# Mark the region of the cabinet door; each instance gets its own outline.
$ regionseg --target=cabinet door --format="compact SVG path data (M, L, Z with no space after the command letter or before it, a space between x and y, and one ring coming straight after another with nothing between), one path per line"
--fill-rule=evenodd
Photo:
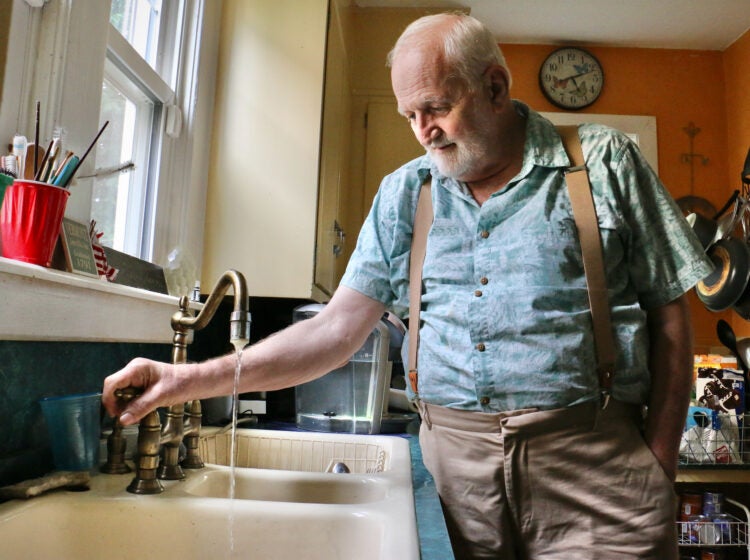
M324 94L316 240L314 283L313 296L317 299L327 299L334 291L340 279L337 269L341 269L337 261L343 258L345 234L341 226L341 190L349 187L350 131L351 99L343 19L338 3L332 2L329 23L325 73L326 78ZM319 290L322 294L315 293L315 289Z
M226 269L233 268L245 274L251 296L310 297L313 274L320 154L321 117L328 8L328 0L226 0L223 5L213 136L207 197L202 282L209 287Z

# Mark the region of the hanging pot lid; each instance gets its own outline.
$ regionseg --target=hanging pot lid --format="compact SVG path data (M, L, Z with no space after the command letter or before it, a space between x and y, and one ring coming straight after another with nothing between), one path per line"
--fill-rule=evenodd
M702 197L691 195L687 195L676 200L677 204L682 211L686 216L692 213L698 214L708 218L712 218L717 214L717 210L711 202Z
M743 294L750 278L750 247L742 240L733 237L729 237L718 241L709 248L707 255L714 264L714 270L697 284L695 289L699 298L710 311L722 311L731 307L738 301Z

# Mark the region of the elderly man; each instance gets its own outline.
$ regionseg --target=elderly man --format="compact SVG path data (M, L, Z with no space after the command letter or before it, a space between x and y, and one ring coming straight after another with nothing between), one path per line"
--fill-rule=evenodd
M404 318L409 315L409 262L416 205L422 184L430 182L434 220L429 231L423 268L418 342L419 374L410 392L422 415L420 437L425 463L436 480L455 556L460 559L676 559L674 481L678 446L688 402L692 373L691 329L685 293L711 269L676 206L634 145L622 133L586 124L578 130L586 160L601 235L616 356L610 403L603 407L596 371L596 352L583 261L563 173L571 164L555 127L509 94L511 76L493 36L477 20L465 15L443 14L419 19L407 28L388 57L398 107L427 153L384 178L340 287L324 311L257 344L243 354L241 391L275 390L308 381L329 372L357 350L387 308ZM105 381L104 402L111 413L131 424L154 407L232 392L233 356L202 363L174 366L137 359ZM114 399L114 390L130 385L144 387L144 395L125 406Z

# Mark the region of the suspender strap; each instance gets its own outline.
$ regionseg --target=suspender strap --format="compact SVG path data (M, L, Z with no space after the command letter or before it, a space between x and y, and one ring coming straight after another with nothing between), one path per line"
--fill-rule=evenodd
M577 126L557 127L567 153L573 165L566 170L565 176L573 213L580 241L592 317L598 376L602 408L606 408L610 400L616 353L612 328L601 241L596 213ZM418 349L422 287L422 268L426 251L427 236L433 219L431 196L431 179L428 175L420 190L414 222L410 262L410 282L409 293L410 305L409 328L408 371L410 384L414 394L418 394L417 353Z
M417 361L419 334L422 288L422 270L426 249L427 238L433 219L433 214L431 196L431 177L428 175L421 187L414 219L412 243L410 258L409 313L408 375L411 388L416 396L418 392L418 384Z
M577 126L560 126L558 130L572 164L566 171L565 177L581 247L593 325L599 383L603 408L607 406L611 395L612 382L616 354L612 328L601 241L597 218Z

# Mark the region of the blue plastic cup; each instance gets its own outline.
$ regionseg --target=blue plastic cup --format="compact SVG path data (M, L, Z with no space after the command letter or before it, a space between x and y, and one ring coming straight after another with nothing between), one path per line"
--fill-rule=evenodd
M101 393L84 394L44 398L39 401L45 418L53 454L54 465L57 470L65 470L76 471L93 469L97 465L99 448Z

